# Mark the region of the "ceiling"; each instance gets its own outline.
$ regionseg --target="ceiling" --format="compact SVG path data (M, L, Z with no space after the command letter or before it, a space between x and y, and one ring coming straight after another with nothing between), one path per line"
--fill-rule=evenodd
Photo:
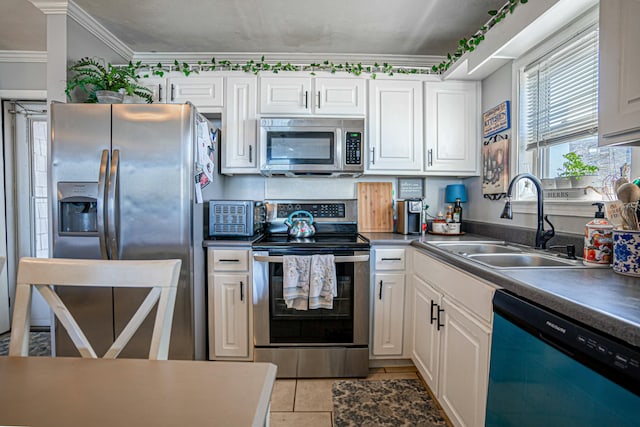
M214 0L73 0L77 4L135 52L306 53L324 53L384 55L445 55L456 50L458 40L474 33L490 18L486 11L500 8L507 0ZM0 5L0 50L46 51L45 15L28 0L1 0Z

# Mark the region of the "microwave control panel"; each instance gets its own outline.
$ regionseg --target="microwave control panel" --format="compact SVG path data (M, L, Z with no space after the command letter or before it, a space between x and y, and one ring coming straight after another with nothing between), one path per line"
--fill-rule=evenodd
M346 165L360 165L362 161L361 158L362 132L348 132L346 135Z

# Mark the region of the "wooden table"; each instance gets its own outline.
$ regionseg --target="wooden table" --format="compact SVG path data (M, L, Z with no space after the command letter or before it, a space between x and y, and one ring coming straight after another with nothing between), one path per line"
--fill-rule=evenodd
M146 426L264 426L269 413L269 403L276 375L276 366L269 363L192 361L155 361L136 359L101 359L26 357L0 357L0 425L85 427Z

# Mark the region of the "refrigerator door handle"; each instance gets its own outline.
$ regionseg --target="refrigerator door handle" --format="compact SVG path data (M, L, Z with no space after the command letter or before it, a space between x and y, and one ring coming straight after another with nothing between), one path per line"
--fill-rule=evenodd
M108 250L110 254L110 259L114 260L119 259L118 224L118 215L116 203L117 203L119 168L119 150L114 148L112 155L111 164L107 189L107 236Z
M108 259L110 258L107 246L105 207L105 197L107 181L107 173L109 165L109 150L103 150L102 152L99 173L97 201L96 208L97 206L97 225L99 238L100 250L102 259Z

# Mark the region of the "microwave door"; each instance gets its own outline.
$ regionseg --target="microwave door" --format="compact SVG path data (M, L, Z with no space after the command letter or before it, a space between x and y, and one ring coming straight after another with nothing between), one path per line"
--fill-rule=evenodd
M266 162L270 169L297 172L332 172L339 169L340 162L339 136L340 131L335 129L327 130L319 130L305 129L304 131L296 130L266 130Z

